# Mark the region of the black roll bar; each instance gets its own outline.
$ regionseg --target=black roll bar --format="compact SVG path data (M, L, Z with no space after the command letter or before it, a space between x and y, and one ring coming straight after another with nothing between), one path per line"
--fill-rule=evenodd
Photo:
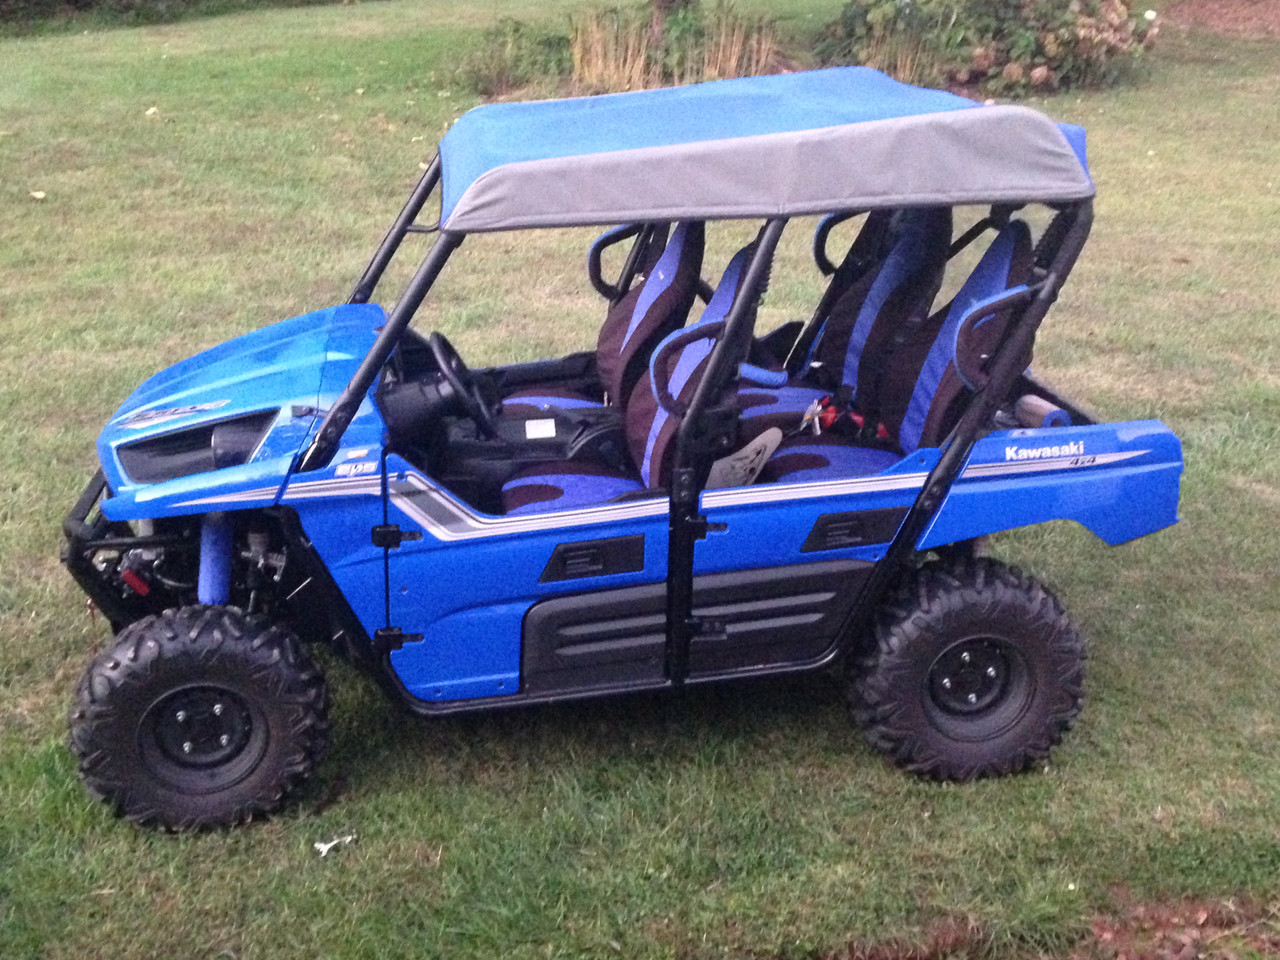
M590 248L588 254L588 278L594 288L611 304L616 303L625 293L638 262L641 249L647 246L653 233L654 227L653 223L625 225L607 241L597 240ZM604 250L637 235L641 235L631 247L620 275L618 285L611 284L604 280L602 260Z
M754 306L767 279L775 250L788 219L769 219L759 233L756 249L735 299L723 323L723 331L711 353L706 368L677 431L669 500L666 674L672 685L681 686L687 676L691 641L701 625L693 615L693 576L695 543L706 535L707 521L698 513L698 499L712 455L722 455L724 450L706 450L709 429L703 422L726 384L734 378L737 366L746 356L755 315Z
M1092 224L1092 200L1085 200L1065 212L1060 246L1049 257L1048 271L1035 295L1022 310L994 355L987 385L977 392L945 442L943 451L881 561L875 565L851 609L839 634L843 653L848 653L859 636L856 625L870 622L870 616L894 578L915 552L920 537L933 519L963 467L979 435L1027 365L1039 325L1051 307L1084 246Z
M440 159L438 153L430 163L392 226L386 235L353 289L348 302L352 304L362 304L368 302L389 263L394 256L406 234L410 232L422 232L424 228L415 228L414 224L423 206L440 179L441 173Z

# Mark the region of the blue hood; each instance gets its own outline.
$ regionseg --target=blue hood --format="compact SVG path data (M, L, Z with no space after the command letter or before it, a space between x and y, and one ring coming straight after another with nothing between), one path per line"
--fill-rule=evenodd
M276 323L211 348L150 377L122 404L98 438L98 454L112 495L107 515L121 519L142 517L184 506L190 513L202 508L191 495L205 492L204 501L254 493L273 500L323 408L335 399L371 346L386 317L381 307L371 304L336 306ZM120 460L121 447L255 414L270 422L264 435L246 464L145 484L130 476ZM134 509L144 501L153 504L149 510Z

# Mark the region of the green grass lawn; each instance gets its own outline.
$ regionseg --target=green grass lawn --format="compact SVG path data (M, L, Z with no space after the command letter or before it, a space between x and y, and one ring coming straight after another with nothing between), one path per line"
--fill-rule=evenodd
M1122 900L1280 896L1280 541L1280 45L1172 36L1131 88L1050 99L1044 109L1087 126L1099 195L1093 240L1040 338L1037 371L1110 419L1162 417L1182 436L1187 461L1180 526L1112 550L1074 526L1056 525L999 537L994 549L1054 583L1093 643L1086 713L1044 772L963 787L920 783L886 765L847 722L834 680L819 678L427 723L396 713L364 679L335 663L335 748L301 801L267 824L193 837L135 832L84 793L64 744L65 710L89 650L106 638L57 562L60 520L94 467L93 437L120 400L151 372L239 332L343 299L443 131L472 101L451 76L461 46L497 16L526 10L513 0L383 3L255 13L159 28L0 41L0 815L0 958L612 957L813 956L886 941L926 943L942 929L968 929L965 951L1001 956L1063 950ZM443 327L474 364L563 353L591 342L601 312L581 267L588 232L569 231L528 241L496 236L470 240L420 320ZM766 318L806 315L819 284L806 260L807 224L792 225ZM360 839L320 860L311 843L348 833ZM836 5L803 0L794 16L827 17Z

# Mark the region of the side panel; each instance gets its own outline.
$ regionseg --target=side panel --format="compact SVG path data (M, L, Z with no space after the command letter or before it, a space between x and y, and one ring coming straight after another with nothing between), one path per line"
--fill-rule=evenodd
M967 465L917 545L923 550L991 533L1057 519L1075 520L1109 544L1118 544L1156 531L1176 522L1180 477L1183 467L1180 441L1162 422L1149 420L1079 427L1002 431L989 435L975 445Z
M513 695L521 691L522 634L526 613L538 601L574 593L662 583L666 577L667 501L661 498L512 518L481 514L440 488L406 462L395 456L389 458L389 521L423 536L391 551L389 591L392 624L407 633L424 635L391 654L391 665L409 693L422 700L444 701Z
M386 625L384 559L383 551L372 544L372 530L383 518L380 475L381 441L385 428L372 400L365 400L343 437L342 446L325 469L292 474L279 502L295 511L305 533L369 637ZM324 395L332 399L334 382L326 377Z

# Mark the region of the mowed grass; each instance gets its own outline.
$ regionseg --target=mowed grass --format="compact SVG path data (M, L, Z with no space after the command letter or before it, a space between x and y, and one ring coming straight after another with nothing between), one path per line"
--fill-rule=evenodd
M342 300L448 123L473 102L452 81L451 64L478 29L522 5L475 0L450 4L400 2L251 14L164 28L0 42L0 572L0 958L614 957L815 956L863 943L927 943L938 929L969 928L968 952L1004 956L1062 950L1121 898L1280 896L1280 664L1274 645L1280 609L1280 173L1280 46L1174 36L1133 88L1048 100L1046 110L1087 126L1099 192L1094 238L1040 338L1037 371L1110 419L1162 417L1183 437L1187 461L1180 526L1114 550L1072 525L1054 525L998 537L994 549L1054 583L1093 643L1087 707L1080 723L1043 772L962 787L920 783L884 764L846 720L835 681L822 677L432 722L402 716L348 668L329 664L336 695L333 752L300 802L264 825L192 837L137 833L85 795L64 744L65 707L89 650L107 638L56 561L61 518L94 466L93 437L118 403L146 375L197 350L270 321ZM475 364L558 354L591 343L602 312L581 267L589 231L469 239L420 321L443 328ZM820 284L806 254L808 223L788 231L764 316L768 324L807 313ZM319 859L311 844L350 832L360 839ZM723 263L736 239L720 236L710 261ZM828 13L810 1L797 16Z

